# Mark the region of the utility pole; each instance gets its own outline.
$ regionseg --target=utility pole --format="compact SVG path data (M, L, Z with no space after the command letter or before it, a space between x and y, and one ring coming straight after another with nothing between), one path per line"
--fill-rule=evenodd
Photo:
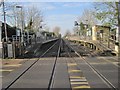
M4 27L5 33L6 43L8 40L7 41L8 37L7 39L7 34L6 21L6 16L5 7L4 0L3 1L3 8L4 20Z

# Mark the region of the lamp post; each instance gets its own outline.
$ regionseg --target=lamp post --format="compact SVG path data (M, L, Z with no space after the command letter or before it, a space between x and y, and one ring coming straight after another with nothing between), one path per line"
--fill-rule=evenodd
M22 39L24 39L23 34L23 28L24 30L23 23L24 25L23 19L23 15L22 10L23 12L23 7L21 6L16 6L16 8L20 8L21 10L21 54L24 55L23 53L24 51L23 50L24 46L23 48L24 44L24 40Z
M22 13L23 9L22 11L23 7L21 6L16 6L16 8L20 8L21 10L21 42L23 45L23 27L24 29L23 24L23 14Z

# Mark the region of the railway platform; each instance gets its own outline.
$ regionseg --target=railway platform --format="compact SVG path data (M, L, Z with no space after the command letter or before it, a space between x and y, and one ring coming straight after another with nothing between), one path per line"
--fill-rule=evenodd
M118 70L119 68L117 56L113 56L109 57L100 56L90 57L91 53L85 51L89 51L91 49L87 49L87 48L75 43L66 40L60 39L56 39L58 40L53 40L42 44L40 48L38 45L38 51L37 49L35 54L34 52L34 56L38 56L36 57L30 58L19 67L4 77L2 77L3 81L2 90L21 89L34 89L32 90L38 89L43 90L43 89L47 90L54 89L76 90L83 89L97 90L98 89L109 90L113 89L114 90L118 90L119 85L118 78ZM85 55L78 52L81 50L85 52L83 53L88 53Z
M89 48L90 48L99 52L100 51L101 53L102 51L104 55L107 54L117 55L118 57L118 52L115 51L115 45L113 43L109 43L109 46L107 42L103 42L101 41L100 43L100 41L86 40L80 40L76 39L74 40L70 40L77 43L83 43L81 44Z

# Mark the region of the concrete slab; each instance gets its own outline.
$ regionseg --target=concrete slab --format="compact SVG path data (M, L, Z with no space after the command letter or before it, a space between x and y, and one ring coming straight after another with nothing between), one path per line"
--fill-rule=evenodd
M2 78L2 87L4 88L10 84L14 79L15 81L16 76L17 78L18 76L19 75L27 68L34 62L36 61L34 60L30 60L26 62L19 68L18 68L5 77Z
M45 61L43 57L42 60L40 60L28 71L18 80L9 88L48 88L48 86L50 78L52 71L53 66L55 58L47 58L47 61L45 58Z
M97 75L95 73L83 60L79 58L75 58L76 62L78 63L78 67L81 69L89 84L91 88L108 88L108 87L105 82L101 80L101 78Z
M102 59L92 58L87 58L87 61L97 69L100 73L106 77L106 79L108 79L117 89L118 87L118 67L113 64ZM106 62L106 64L104 64L101 62ZM93 64L93 63L97 63L98 64Z
M54 79L53 88L71 88L70 83L70 81L68 71L67 65L65 60L67 59L65 58L58 58L56 67L55 71L55 75Z

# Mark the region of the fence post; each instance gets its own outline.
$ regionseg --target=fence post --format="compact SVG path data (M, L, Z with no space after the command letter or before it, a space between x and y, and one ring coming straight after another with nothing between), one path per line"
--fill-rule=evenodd
M13 37L13 43L12 41L13 45L13 56L15 60L16 57L15 46L15 41Z

